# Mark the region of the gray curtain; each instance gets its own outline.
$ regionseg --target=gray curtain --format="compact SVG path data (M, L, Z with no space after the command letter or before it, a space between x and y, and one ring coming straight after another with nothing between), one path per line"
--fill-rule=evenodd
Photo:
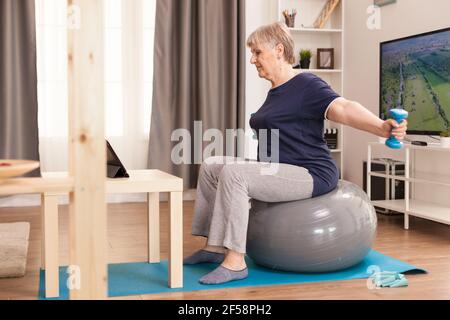
M0 159L16 159L39 160L37 107L38 109L37 96L36 44L35 15L35 2L31 0L0 0ZM36 170L29 176L40 176L40 171Z
M180 142L171 142L171 134L176 129L187 129L191 134L191 163L200 162L194 148L194 121L202 121L202 131L196 138L201 141L203 132L212 128L220 129L224 136L224 154L226 149L225 144L225 129L245 129L245 0L158 0L156 14L153 108L152 115L149 154L149 168L159 169L183 178L185 188L196 188L199 165L175 164L171 160L172 148ZM204 142L201 150L211 142ZM236 151L232 155L241 154Z

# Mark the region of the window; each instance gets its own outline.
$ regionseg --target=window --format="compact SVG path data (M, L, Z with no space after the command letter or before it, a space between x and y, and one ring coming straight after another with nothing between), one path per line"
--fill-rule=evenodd
M123 110L124 103L123 98L123 84L122 69L123 65L122 52L122 36L123 32L122 23L122 12L123 0L104 0L105 22L105 115L106 119L105 128L107 137L123 136L124 123Z
M146 168L153 85L153 45L154 40L156 0L104 0L105 24L105 125L106 135L127 167L131 169ZM39 127L41 162L43 171L67 170L68 104L67 67L67 0L36 0L38 83ZM60 155L57 160L53 155Z
M144 0L143 11L143 41L142 39L143 47L143 62L144 78L143 76L144 86L144 120L145 132L149 134L150 130L151 107L149 108L145 107L146 106L151 104L153 92L153 67L154 49L153 51L154 43L155 26L156 6L156 0Z
M67 137L68 133L67 125L67 121L60 121L67 118L68 93L67 82L67 40L66 1L56 0L36 0L37 59L38 75L39 128L41 137Z

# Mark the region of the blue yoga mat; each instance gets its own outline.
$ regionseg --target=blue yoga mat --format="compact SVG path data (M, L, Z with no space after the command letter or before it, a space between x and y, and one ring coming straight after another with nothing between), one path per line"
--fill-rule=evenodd
M338 272L315 274L304 274L276 271L259 266L248 259L249 275L247 279L232 282L220 285L203 285L198 282L199 278L216 268L218 264L202 264L191 266L184 266L184 288L178 289L168 289L168 263L164 261L158 264L138 263L110 264L108 268L109 278L109 297L115 297L176 292L182 292L231 288L279 285L348 280L369 278L373 272L392 271L403 273L411 272L418 273L426 273L426 270L418 268L372 250L363 262L353 267ZM60 267L60 300L68 299L68 290L66 285L68 276L66 267ZM40 276L39 299L45 299L45 273L41 271Z

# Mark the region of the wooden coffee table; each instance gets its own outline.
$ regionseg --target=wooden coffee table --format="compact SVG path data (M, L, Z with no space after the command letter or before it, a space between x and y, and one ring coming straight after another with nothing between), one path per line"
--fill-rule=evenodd
M170 288L183 288L183 267L182 263L183 253L183 180L179 178L158 170L138 170L129 172L131 178L119 179L107 179L106 186L106 192L111 194L118 193L147 193L148 197L148 263L160 263L159 194L165 192L169 193L170 214L169 272L168 284ZM59 269L58 208L58 196L68 194L57 191L42 193L42 243L41 266L45 273L45 292L47 298L59 297ZM43 178L67 178L69 173L61 172L54 173L43 173Z

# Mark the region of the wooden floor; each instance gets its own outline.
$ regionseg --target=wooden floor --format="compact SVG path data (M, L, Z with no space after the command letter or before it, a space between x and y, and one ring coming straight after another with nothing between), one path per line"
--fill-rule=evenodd
M406 276L411 284L406 288L393 288L377 290L367 289L366 280L356 280L335 282L232 289L127 297L123 299L240 299L377 299L450 299L450 227L417 218L411 218L411 231L403 230L403 216L380 216L378 231L374 249L411 264L427 269L430 274ZM126 262L141 262L146 260L147 242L145 204L121 204L109 205L108 220L109 261L113 263ZM26 276L18 279L0 279L0 299L36 299L38 291L38 277L40 262L40 208L0 208L0 223L27 221L31 223L30 242ZM187 255L202 246L204 240L190 236L190 229L193 207L193 202L184 202L184 254ZM60 260L62 265L68 265L67 214L67 207L60 207ZM167 259L168 243L167 231L168 225L168 203L161 203L162 258Z

